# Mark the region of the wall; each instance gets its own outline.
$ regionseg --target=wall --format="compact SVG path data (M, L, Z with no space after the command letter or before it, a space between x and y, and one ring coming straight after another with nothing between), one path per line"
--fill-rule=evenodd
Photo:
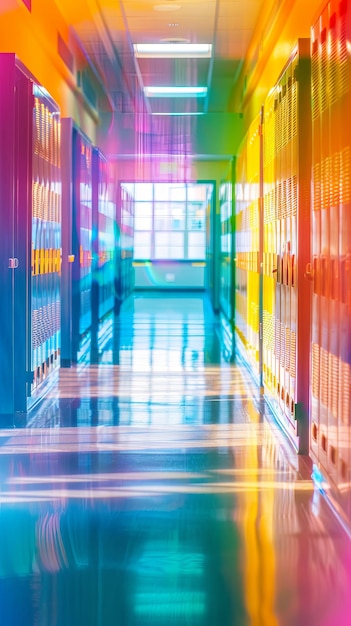
M112 159L118 160L135 157L135 176L139 179L148 180L166 176L178 177L182 180L193 175L188 166L182 165L183 159L193 155L209 161L220 158L225 159L235 154L243 135L243 116L236 113L212 113L199 116L164 119L161 124L159 118L146 118L143 123L134 118L133 113L102 113L97 133L98 142L105 154ZM165 135L172 137L172 145L166 145ZM166 161L175 163L172 167L165 165ZM141 134L145 136L144 141L140 141ZM148 162L150 154L154 157ZM173 153L173 158L168 157Z
M28 69L38 82L44 86L60 107L62 117L72 117L93 142L95 138L97 118L96 112L91 108L76 84L76 71L84 65L85 61L70 34L69 28L54 2L46 0L32 0L32 8L30 12L21 0L9 2L0 1L0 30L1 52L15 53L19 59ZM67 62L72 63L72 72L59 54L59 36L61 46L67 55Z
M320 0L278 0L265 3L265 14L257 27L240 75L236 84L233 88L230 110L243 112L245 129L247 129L251 121L258 113L270 89L274 85L288 60L298 38L310 37L311 27L325 3Z

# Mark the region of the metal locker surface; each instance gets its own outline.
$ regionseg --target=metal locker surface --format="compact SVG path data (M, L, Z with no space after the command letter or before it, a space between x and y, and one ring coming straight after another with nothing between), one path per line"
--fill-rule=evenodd
M312 177L313 211L311 244L312 250L313 301L312 320L312 377L311 398L312 420L310 454L334 486L339 488L337 499L346 513L351 514L350 487L350 330L349 265L351 234L350 203L351 162L350 155L351 135L349 123L349 114L351 106L351 62L348 42L351 34L351 8L349 3L333 0L326 5L312 29L312 100L313 142Z
M308 452L309 371L310 285L303 277L309 257L309 239L310 221L309 188L311 156L309 40L299 40L279 79L265 100L263 133L264 149L263 172L264 204L264 221L263 244L264 258L263 297L263 316L268 326L264 331L264 344L263 365L265 389L273 404L277 416L296 447L302 452Z
M120 238L120 257L117 261L121 270L117 270L116 276L120 275L120 283L117 287L117 294L120 293L120 301L126 299L131 292L133 287L133 250L134 228L134 198L130 192L123 185L119 185L119 200L117 208L117 219Z
M221 259L220 266L220 306L221 310L224 314L226 322L231 330L232 321L234 317L234 312L232 292L233 276L233 252L232 203L232 169L230 165L229 171L225 179L220 183L219 192L221 235L220 255Z
M98 149L94 147L92 157L92 166L93 170L92 177L93 221L93 263L92 326L97 326L99 322L109 311L113 310L115 303L114 293L115 261L116 204L115 189L109 174L108 164L105 158Z
M1 253L5 257L1 262L2 269L6 265L6 273L1 277L6 305L1 311L0 327L10 341L2 345L4 367L6 371L0 375L3 386L1 413L24 414L43 392L42 382L48 383L51 375L58 367L60 354L60 323L59 266L58 261L61 243L61 191L60 164L57 158L60 119L57 105L39 85L34 78L13 54L1 54L0 59L1 69L6 79L6 90L3 89L0 126L1 144L7 151L0 157L3 164L0 183L2 200L6 203L7 211L1 211L0 228L5 235Z
M60 118L58 108L39 86L33 85L34 94L32 180L32 251L34 262L32 269L32 369L34 373L33 389L37 388L60 363L61 316L60 311L60 279L61 269L60 265L61 247L61 175L60 152Z
M260 228L259 223L260 183L260 114L252 122L240 147L236 167L235 201L236 207L235 221L236 253L237 263L235 287L236 291L237 317L235 326L236 332L244 348L244 354L253 369L254 375L259 376L259 321L260 317L259 302L259 276L260 272L259 261Z
M88 331L91 327L92 317L92 146L90 142L77 128L73 127L73 139L72 143L73 155L72 164L73 168L72 225L72 247L74 258L72 266L72 352L73 360L77 360Z

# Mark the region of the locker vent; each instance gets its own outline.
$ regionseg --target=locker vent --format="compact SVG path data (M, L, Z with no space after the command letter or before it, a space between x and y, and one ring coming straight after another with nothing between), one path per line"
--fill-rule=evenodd
M312 346L312 394L315 398L319 398L320 372L320 346L315 343Z

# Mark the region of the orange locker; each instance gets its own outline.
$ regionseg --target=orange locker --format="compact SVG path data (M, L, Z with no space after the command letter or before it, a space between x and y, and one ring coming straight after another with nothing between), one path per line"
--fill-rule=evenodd
M277 82L266 99L264 109L263 142L263 183L264 205L263 246L263 380L266 391L273 401L276 414L299 451L308 452L308 428L310 315L310 284L304 277L305 268L310 256L310 190L311 144L310 73L310 40L301 39L298 44Z

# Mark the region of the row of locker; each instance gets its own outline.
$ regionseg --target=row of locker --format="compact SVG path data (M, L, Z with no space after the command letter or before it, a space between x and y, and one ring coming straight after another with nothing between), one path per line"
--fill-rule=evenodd
M223 199L230 197L229 187L233 189L232 212L228 218L227 201L222 201L222 268L228 266L228 250L232 250L231 259L232 291L223 295L225 313L232 312L231 324L244 347L245 357L254 371L279 420L298 450L311 456L333 488L344 513L351 516L351 323L350 257L351 253L351 135L348 118L351 107L351 4L344 1L330 0L311 30L311 39L300 40L276 83L267 96L259 114L250 125L235 162L235 183L224 182L222 192Z
M0 276L2 287L2 301L0 307L0 415L10 415L26 412L59 366L69 366L80 358L86 338L90 332L90 340L98 331L100 322L108 312L119 309L121 302L130 294L132 279L130 219L127 214L131 209L126 198L118 197L115 173L102 154L70 119L61 119L58 106L13 54L0 54L0 70L6 79L2 88L0 108L0 229L2 244L0 251Z

